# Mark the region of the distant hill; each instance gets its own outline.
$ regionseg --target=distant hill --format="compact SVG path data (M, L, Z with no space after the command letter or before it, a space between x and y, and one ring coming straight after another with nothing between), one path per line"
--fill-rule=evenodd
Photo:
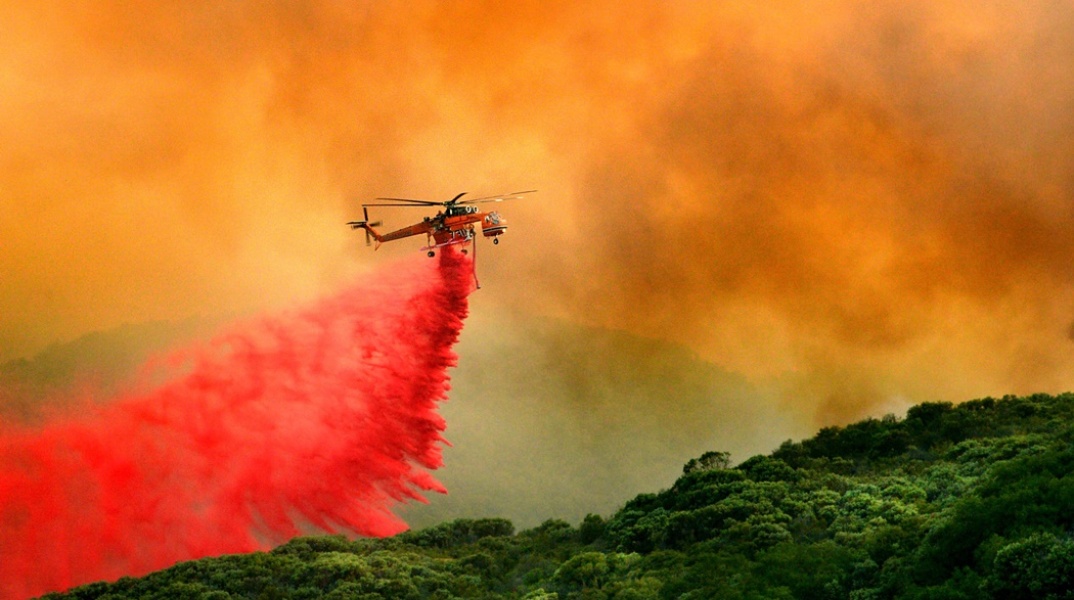
M110 330L89 333L66 343L56 343L34 356L0 363L0 416L25 422L37 420L43 409L54 409L63 405L79 394L88 393L98 398L112 394L133 376L146 359L177 344L197 338L219 323L220 319L189 319L182 321L157 321L123 325Z
M782 414L773 399L741 377L701 360L683 347L626 333L576 325L561 320L527 317L504 311L481 310L470 315L458 345L459 365L451 371L453 388L441 411L447 421L445 466L434 474L450 490L447 496L432 494L428 504L404 505L398 510L412 527L423 527L460 517L492 516L509 518L521 527L532 527L552 516L576 521L589 512L611 512L640 490L668 486L680 464L714 446L730 451L738 458L767 450L787 438L808 432ZM191 340L207 337L225 321L217 318L127 325L54 345L35 357L0 364L0 419L31 421L87 392L100 399L123 387L146 358Z
M407 505L400 512L413 527L423 527L460 517L489 516L510 518L519 527L533 527L552 516L577 521L590 512L611 512L640 490L669 486L683 462L716 446L740 458L769 450L787 438L808 434L809 429L781 412L775 399L744 378L702 360L684 347L617 331L580 326L560 320L525 317L504 312L483 311L470 317L457 349L461 361L454 371L450 399L440 408L447 421L445 467L434 474L448 487L448 495L431 495L429 505Z
M513 598L520 599L869 598L1071 598L1074 583L1074 394L980 399L962 404L928 403L913 407L904 419L889 417L824 429L811 439L785 443L771 454L754 456L733 467L726 452L710 450L687 462L675 483L662 491L637 495L606 517L592 513L575 524L554 519L515 534L513 523L503 519L461 519L387 539L299 538L270 552L193 561L141 578L94 584L46 598L121 600L127 598L286 599Z

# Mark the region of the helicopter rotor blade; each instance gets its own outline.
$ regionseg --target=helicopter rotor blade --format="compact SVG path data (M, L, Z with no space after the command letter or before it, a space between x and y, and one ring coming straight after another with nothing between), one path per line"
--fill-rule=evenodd
M362 207L405 207L420 208L434 206L441 206L445 203L423 201L420 203L413 203L413 204L397 202L384 202L363 204Z
M404 198L384 197L379 197L374 200L396 203L409 203L416 206L426 206L443 205L444 202ZM368 204L372 206L376 204Z
M524 194L528 194L536 192L538 190L525 190L527 191L511 192L513 193L478 198L461 201L458 204L470 204L494 202L500 202L506 200L517 199L521 199Z
M362 228L364 229L366 245L367 247L371 246L371 235L368 229ZM363 211L364 220L367 224L369 220L368 208L363 205Z
M375 221L377 222L367 223L367 227L363 227L365 235L366 241L366 245L370 247L372 240L371 230L368 228L377 227L383 224L381 221Z
M382 225L382 221L377 221L372 223L368 223L368 228L365 228L366 245L368 246L371 245L372 237L371 232L369 228L376 227Z

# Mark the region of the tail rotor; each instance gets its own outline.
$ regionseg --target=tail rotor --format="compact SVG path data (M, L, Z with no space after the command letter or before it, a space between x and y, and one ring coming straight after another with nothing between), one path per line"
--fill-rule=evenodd
M364 220L360 221L354 221L347 223L354 229L363 229L365 233L366 245L370 246L372 243L371 227L381 226L382 222L378 221L370 223L369 221L368 208L363 206L363 212Z

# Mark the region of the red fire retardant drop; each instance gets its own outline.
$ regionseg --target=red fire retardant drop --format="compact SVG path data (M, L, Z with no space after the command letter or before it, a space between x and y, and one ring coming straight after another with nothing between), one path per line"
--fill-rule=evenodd
M182 365L183 374L151 391L126 395L80 418L57 419L35 430L4 431L0 436L0 598L23 598L88 582L146 573L191 558L264 549L300 533L319 531L385 536L407 528L390 510L400 501L422 499L421 491L445 491L428 471L441 466L444 423L436 408L449 390L447 369L457 363L452 348L460 333L473 280L469 258L448 250L436 262L423 257L384 268L353 287L302 310L241 325L201 347L183 351L167 360Z

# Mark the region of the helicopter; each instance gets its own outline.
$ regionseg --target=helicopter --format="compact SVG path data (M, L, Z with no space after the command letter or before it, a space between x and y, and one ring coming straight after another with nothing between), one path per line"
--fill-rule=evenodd
M478 222L484 237L492 239L493 244L499 244L499 238L507 229L506 221L497 211L482 212L476 204L497 202L521 198L538 190L527 190L513 193L465 200L460 199L468 192L460 193L450 200L441 202L404 198L376 198L377 202L362 204L364 220L348 222L352 229L361 229L365 231L367 246L375 240L377 249L383 243L422 234L426 234L427 246L421 249L430 257L434 257L438 249L457 244L464 244L475 240ZM421 222L390 232L382 234L373 228L380 226L381 222L369 222L369 207L430 207L443 206L435 216L424 218Z

